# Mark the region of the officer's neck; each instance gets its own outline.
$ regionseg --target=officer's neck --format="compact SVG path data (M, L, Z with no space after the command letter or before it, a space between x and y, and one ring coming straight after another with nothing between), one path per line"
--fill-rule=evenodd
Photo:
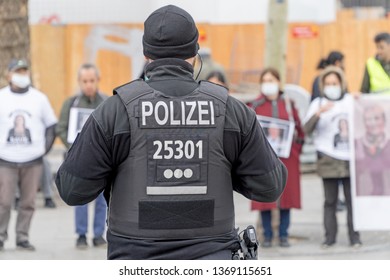
M192 77L193 75L193 66L186 60L175 58L164 58L160 59L156 59L149 63L146 67L146 74L150 79L154 76L160 76L158 77L165 76L181 76L181 77L185 76Z

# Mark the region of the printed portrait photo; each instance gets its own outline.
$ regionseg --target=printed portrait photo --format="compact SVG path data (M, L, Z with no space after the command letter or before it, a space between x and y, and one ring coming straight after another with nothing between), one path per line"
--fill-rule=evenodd
M257 115L257 118L260 123L267 138L271 146L279 157L288 158L290 154L294 129L294 123L284 120Z

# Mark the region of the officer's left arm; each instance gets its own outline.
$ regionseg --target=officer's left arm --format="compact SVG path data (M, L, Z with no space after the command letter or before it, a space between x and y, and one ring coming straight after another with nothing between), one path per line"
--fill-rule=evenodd
M264 202L271 202L276 200L281 194L285 187L287 176L287 169L279 159L269 144L261 127L257 120L255 112L240 102L237 102L233 99L229 99L227 103L227 108L224 137L225 154L232 165L232 180L234 190L240 193L249 199Z
M243 135L242 144L242 149L239 156L238 161L234 171L233 182L234 189L249 199L262 202L272 202L278 199L285 187L287 178L287 170L283 163L278 158L266 139L261 127L256 120L253 123L252 129L247 135Z
M56 182L60 196L68 205L80 205L88 203L96 198L102 192L109 182L110 173L111 169L109 156L110 152L105 138L101 131L99 125L91 115L80 133L71 147L65 160L57 172Z
M69 205L79 205L88 203L97 197L103 190L108 191L111 187L111 179L116 168L128 157L130 146L130 127L125 107L117 96L113 96L108 99L92 113L70 149L67 157L57 173L56 183L62 199Z

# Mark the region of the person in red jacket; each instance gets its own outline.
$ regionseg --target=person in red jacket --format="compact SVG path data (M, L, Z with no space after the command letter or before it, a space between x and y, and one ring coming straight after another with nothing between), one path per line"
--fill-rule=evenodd
M289 155L285 158L280 157L288 170L288 176L286 188L278 201L271 203L263 203L252 201L251 206L252 210L260 210L260 214L263 231L264 239L262 243L262 247L267 248L272 246L273 232L272 228L271 209L279 209L280 213L279 232L279 245L282 247L289 247L290 245L288 238L288 230L290 223L290 209L293 208L301 209L300 186L300 165L299 158L304 140L304 134L297 111L292 101L288 99L280 88L280 73L275 69L271 68L267 68L262 71L260 78L261 88L261 93L257 99L248 105L253 108L258 116L270 117L279 120L289 121L293 123L294 131ZM284 145L288 145L288 142L284 142Z

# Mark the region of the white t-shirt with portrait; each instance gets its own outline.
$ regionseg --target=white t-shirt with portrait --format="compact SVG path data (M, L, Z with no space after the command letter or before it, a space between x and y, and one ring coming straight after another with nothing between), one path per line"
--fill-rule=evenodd
M45 152L45 142L46 144L45 133L47 128L57 123L57 119L48 99L46 95L34 88L30 87L27 93L13 93L8 86L0 90L0 159L11 162L18 163L28 162L43 156Z
M353 102L353 97L346 93L341 100L336 101L329 101L328 99L321 97L314 99L310 105L303 123L308 122L311 117L318 111L320 107L330 102L333 102L334 106L329 110L322 113L313 133L313 138L316 150L336 159L343 160L350 160L350 153L348 136L350 131L349 126L349 116L351 113ZM341 129L347 128L347 140L345 137L341 137Z

